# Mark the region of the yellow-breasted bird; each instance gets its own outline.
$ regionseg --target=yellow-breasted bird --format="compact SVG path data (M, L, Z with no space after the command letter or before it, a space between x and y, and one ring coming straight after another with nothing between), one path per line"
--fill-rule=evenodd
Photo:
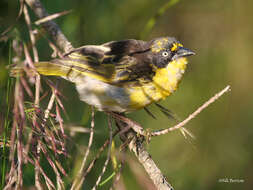
M80 96L80 99L88 104L95 106L99 110L103 111L126 112L134 111L165 98L175 91L185 71L187 64L187 60L185 57L196 54L188 49L184 48L182 44L173 37L160 37L147 42L145 41L131 39L127 40L109 42L101 45L88 45L75 49L63 56L65 57L45 62L41 62L35 63L36 70L39 74L59 76L74 83ZM10 71L15 75L17 68Z

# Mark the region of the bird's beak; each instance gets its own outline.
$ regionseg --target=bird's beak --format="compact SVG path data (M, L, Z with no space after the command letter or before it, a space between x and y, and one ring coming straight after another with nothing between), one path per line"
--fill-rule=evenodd
M177 51L173 57L172 56L172 60L175 60L181 57L185 57L193 55L195 55L195 52L192 51L188 49L183 47L179 47Z

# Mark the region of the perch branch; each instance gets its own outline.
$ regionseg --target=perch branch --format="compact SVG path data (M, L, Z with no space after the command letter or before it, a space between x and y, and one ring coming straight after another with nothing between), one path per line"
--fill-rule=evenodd
M173 190L173 188L167 181L167 180L155 163L152 158L143 145L143 136L139 136L135 131L130 128L129 130L120 136L122 141L125 142L129 142L128 146L131 151L134 152L135 155L144 168L158 190ZM122 122L122 120L118 118L118 119L115 118L116 123L117 127L121 130L128 126L128 124L124 122Z
M222 90L218 93L216 94L207 101L195 111L186 118L186 119L174 126L169 128L157 131L151 133L151 136L157 136L169 133L170 132L178 129L182 127L186 124L191 120L194 118L201 112L211 104L213 103L222 96L222 95L232 89L230 87L229 85Z
M232 89L230 87L229 85L222 90L216 94L207 101L202 105L195 111L186 118L186 119L172 127L165 129L160 130L151 132L148 132L142 128L142 126L136 122L122 115L112 112L107 112L109 113L116 119L118 119L127 124L128 129L131 128L138 134L144 136L158 136L166 134L170 132L181 128L190 121L194 118L206 108L211 104L213 103L222 96L222 95Z
M137 137L135 137L131 142L129 145L129 149L134 152L135 156L137 157L139 161L143 166L151 179L155 185L158 190L173 190L173 189L172 185L168 183L166 178L153 160L151 156L144 147L141 141L140 143Z

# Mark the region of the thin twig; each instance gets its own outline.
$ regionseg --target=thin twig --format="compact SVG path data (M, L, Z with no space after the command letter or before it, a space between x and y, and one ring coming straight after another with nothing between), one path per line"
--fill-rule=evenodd
M45 29L47 30L50 35L54 40L59 47L65 52L69 52L73 47L62 32L59 27L54 21L51 20L47 22L42 24ZM40 20L41 19L50 15L45 11L45 9L39 0L26 0L26 2L31 8Z
M102 153L109 144L110 143L110 139L107 139L104 143L99 149L96 155L90 163L86 170L84 171L83 175L83 179L84 181L86 177L89 172L91 171L95 164L98 159ZM115 132L114 130L112 137L115 137L120 131L121 130L116 130Z
M39 159L38 161L35 157L35 160L34 165L36 165L42 174L42 175L44 178L47 186L49 190L54 189L55 189L55 187L53 183L50 179L46 174L42 168L39 163ZM43 189L42 185L41 188ZM29 161L31 161L30 159ZM37 186L36 187L37 189Z
M108 116L108 126L110 134L109 144L108 149L107 156L106 160L102 169L102 171L97 179L97 180L93 188L92 189L92 190L96 190L96 189L100 182L102 177L104 174L107 168L110 158L111 151L112 139L112 123L111 118L112 117Z
M94 133L95 120L94 118L95 112L93 107L91 107L91 115L92 113L91 120L90 136L89 139L88 146L83 159L82 164L77 176L74 181L72 185L71 190L80 189L82 186L84 180L83 176L82 178L84 172L86 161L87 159L92 145Z
M17 131L19 119L18 116L18 101L17 103L18 97L17 99L18 94L17 94L19 90L18 89L19 78L18 78L15 83L14 100L14 105L12 110L13 114L13 121L11 130L10 141L10 148L9 152L10 168L8 175L7 173L6 182L7 182L4 189L5 190L13 189L16 186L14 185L17 181L17 175L16 160L15 158L17 145L16 140ZM14 41L12 42L12 46L16 54L16 56L20 61L19 52L18 43Z
M109 113L113 118L118 119L122 121L128 125L126 126L124 126L124 128L128 126L127 131L130 127L131 128L138 134L145 136L146 134L146 132L141 125L136 122L135 122L128 118L122 115L118 114L114 112L106 112ZM123 130L122 128L121 130Z
M54 102L55 98L55 94L56 93L52 92L52 94L49 101L47 108L45 111L44 120L43 118L44 122L46 122L49 117L50 111L52 109ZM53 88L52 90L53 91Z
M179 129L181 128L191 120L194 118L201 112L211 104L221 97L222 95L230 90L231 90L229 85L222 90L218 93L216 94L201 106L194 112L187 117L186 119L174 126L166 129L158 130L160 131L147 132L143 129L141 125L134 121L122 115L112 112L108 112L111 116L122 121L128 125L124 127L132 128L137 134L144 136L150 135L151 136L157 136L166 134L177 129Z
M40 25L41 24L52 20L65 15L70 13L72 10L66 10L68 11L63 11L59 13L56 13L40 19L35 22L36 25Z
M39 58L37 49L35 45L36 41L35 35L34 35L31 23L30 17L28 12L27 7L28 6L24 5L24 13L25 21L26 21L29 32L30 38L31 40L33 53L34 57L34 61L37 62L39 61Z
M25 121L25 117L23 103L23 91L21 88L20 82L17 82L15 88L15 103L16 108L14 108L14 112L15 118L18 122L17 123L17 146L17 155L18 159L17 166L17 179L15 187L15 189L21 189L23 185L23 172L22 168L23 162L23 145L22 141L23 135L23 126Z
M26 5L24 5L24 14L25 20L27 24L29 31L32 47L34 59L35 62L38 62L39 60L37 48L35 46L35 40L36 40L32 29L30 17ZM34 103L35 107L39 108L40 84L40 75L37 74L36 76L35 89L35 98ZM41 184L40 181L39 174L40 176L40 168L39 170L37 163L35 166L35 185L38 190L43 189ZM40 147L41 149L40 141L38 141L37 147L37 151L38 161L40 158ZM35 126L36 121L36 117L34 114L33 121L33 125ZM35 138L37 138L36 136Z
M182 127L186 124L191 120L194 118L201 112L211 104L221 97L222 95L232 89L230 87L229 85L222 90L218 93L216 94L207 101L194 112L187 117L186 119L174 126L163 130L155 131L151 133L151 136L157 136L166 134L170 132L178 129Z
M58 160L52 160L43 146L41 146L41 148L43 152L49 163L53 169L56 175L57 185L57 189L64 189L64 183L58 170L58 169L59 168L62 173L66 175L66 173L64 169L61 166L56 164L57 161ZM43 121L42 126L45 127L46 122L49 117L50 112L53 106L55 99L55 91L52 87L52 94L49 101L47 108L45 111ZM57 151L55 145L56 140L54 139L54 135L50 135L52 139L51 140L52 144L52 148L56 153ZM62 144L61 140L60 143L61 144ZM56 165L59 167L57 168ZM49 132L50 134L50 131Z
M24 78L24 77L21 76L20 79L22 85L27 93L30 97L31 99L35 99L34 98L32 91Z
M57 184L57 188L58 190L65 189L64 187L64 183L58 170L58 168L57 168L55 163L50 157L45 149L45 147L41 146L41 150L42 150L51 167L54 171L56 175Z

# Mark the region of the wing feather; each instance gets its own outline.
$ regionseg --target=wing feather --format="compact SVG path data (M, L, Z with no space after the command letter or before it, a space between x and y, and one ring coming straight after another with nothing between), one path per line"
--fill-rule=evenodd
M71 66L72 68L81 69L85 76L88 74L84 72L92 73L92 77L101 79L103 77L103 81L111 83L115 85L124 85L127 83L133 83L138 84L138 81L148 80L153 71L150 66L150 62L149 58L148 53L150 46L148 42L137 40L129 39L131 40L115 41L110 42L97 46L93 45L83 46L72 51L65 55L64 59L60 59L60 61ZM100 76L96 77L96 74Z

